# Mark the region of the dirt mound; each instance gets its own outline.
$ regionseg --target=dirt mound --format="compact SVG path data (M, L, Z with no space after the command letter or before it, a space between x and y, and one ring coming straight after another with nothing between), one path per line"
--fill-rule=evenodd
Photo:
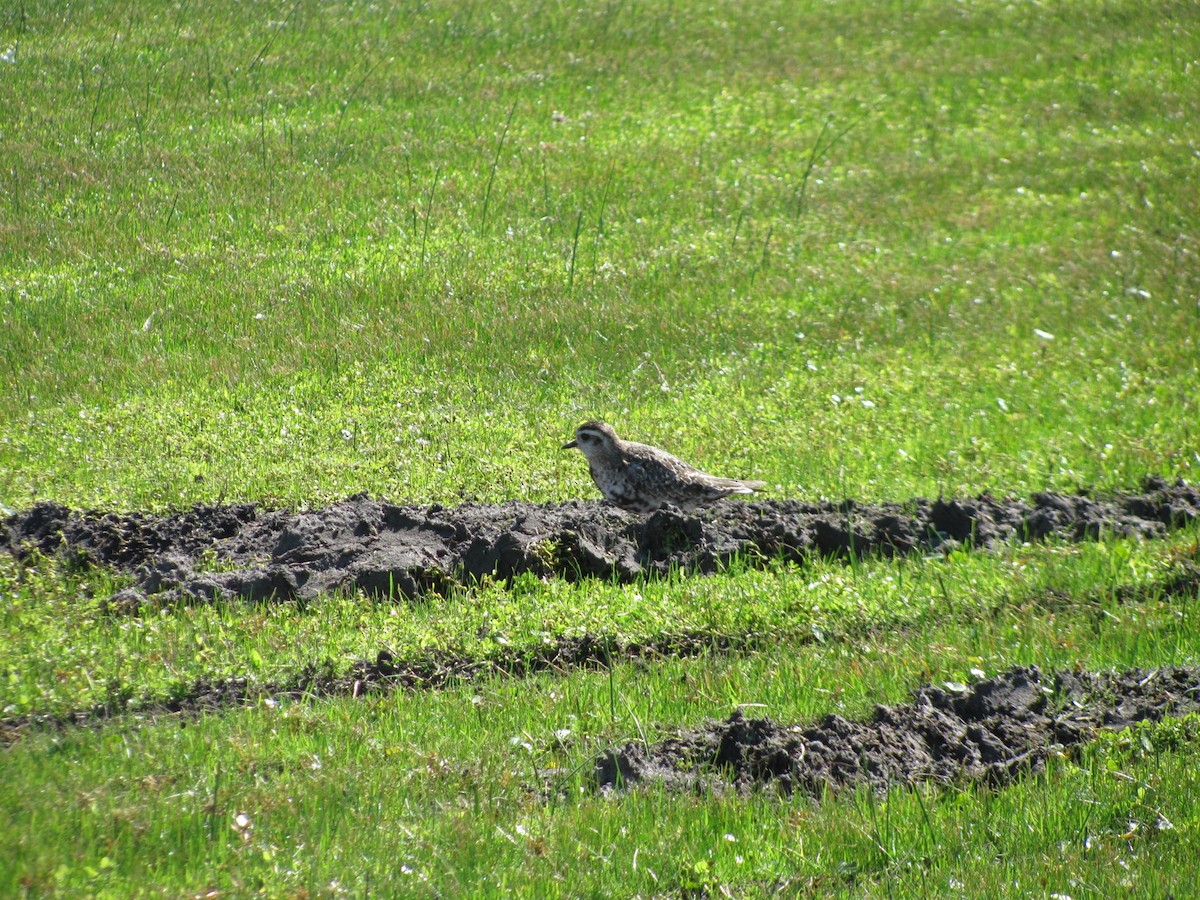
M76 511L54 503L41 503L6 518L6 545L20 558L35 551L133 574L135 585L112 598L117 606L137 607L151 594L164 601L242 597L250 600L309 599L336 588L355 587L370 593L410 597L488 576L504 579L523 573L576 579L590 577L630 579L681 569L711 574L735 557L800 559L809 556L893 555L1052 537L1078 541L1106 534L1153 537L1200 518L1200 489L1153 478L1139 492L1098 498L1038 493L1028 501L987 496L957 500L916 499L902 504L821 503L725 501L697 516L663 511L642 518L597 501L542 505L513 502L499 505L403 506L360 495L321 509L296 512L267 509L254 504L201 505L187 511L162 515Z
M713 722L650 746L635 742L604 754L595 761L594 776L601 790L608 791L641 783L656 783L683 790L745 790L758 787L790 794L800 792L813 795L865 783L879 789L933 779L944 782L966 780L1004 784L1023 772L1040 770L1051 751L1086 741L1100 728L1119 729L1140 721L1182 715L1200 708L1200 667L1184 667L1097 674L1067 672L1044 676L1036 667L1018 668L975 684L921 688L910 704L877 707L871 720L856 722L832 715L812 727L778 725L768 718L752 719L737 711L724 722Z

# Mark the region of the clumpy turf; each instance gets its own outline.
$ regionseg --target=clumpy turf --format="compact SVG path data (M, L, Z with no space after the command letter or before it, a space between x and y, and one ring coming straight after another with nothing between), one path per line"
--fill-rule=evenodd
M157 516L72 510L54 503L41 503L0 523L0 536L22 559L52 553L83 565L105 566L131 576L134 583L108 602L123 608L241 598L252 602L310 601L335 590L350 588L391 598L417 598L489 581L508 583L523 576L610 580L624 583L678 573L713 574L739 564L943 553L962 548L996 548L1019 541L1159 537L1200 521L1200 489L1148 478L1143 491L1095 498L1041 492L1029 500L986 497L956 500L914 498L902 504L804 504L791 501L728 502L692 517L671 509L648 516L624 513L605 503L466 505L452 508L392 505L363 496L294 514L249 504L200 505L182 513Z

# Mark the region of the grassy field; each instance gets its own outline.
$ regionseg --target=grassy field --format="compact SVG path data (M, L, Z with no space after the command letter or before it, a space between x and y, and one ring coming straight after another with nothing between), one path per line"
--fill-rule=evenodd
M581 457L557 451L580 420L596 417L720 473L767 480L775 497L886 500L925 495L1133 488L1148 473L1195 481L1200 473L1200 8L1193 2L643 2L169 3L13 1L0 16L0 509L49 498L75 506L160 510L222 500L311 507L358 492L414 503L595 497ZM806 800L636 793L602 798L588 788L589 761L607 747L759 703L779 722L866 714L921 685L1022 664L1092 668L1200 662L1195 590L1171 589L1198 554L1195 528L1159 541L1026 546L937 558L776 566L623 586L517 580L406 605L341 594L310 604L181 606L129 617L105 612L113 574L0 556L0 710L7 718L127 710L89 727L27 729L0 750L0 896L566 896L1186 896L1200 880L1200 738L1193 719L1108 738L1003 791L967 785ZM271 692L317 670L340 674L381 651L451 654L477 673L426 690L282 700ZM586 632L617 648L612 666L522 671L521 661ZM160 712L199 683L246 677L251 704L197 717Z

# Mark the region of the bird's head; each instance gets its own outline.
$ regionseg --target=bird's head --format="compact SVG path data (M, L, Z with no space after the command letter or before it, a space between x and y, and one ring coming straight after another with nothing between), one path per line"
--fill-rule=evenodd
M581 425L576 429L574 439L563 445L562 450L578 448L585 456L590 458L594 454L601 454L615 450L619 442L618 438L614 430L607 424L597 421L590 421Z

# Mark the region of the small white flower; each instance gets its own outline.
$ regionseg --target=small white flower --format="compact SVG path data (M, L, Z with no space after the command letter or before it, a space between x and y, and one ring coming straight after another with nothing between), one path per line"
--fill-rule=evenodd
M1040 338L1047 340L1053 340L1056 338L1053 334L1040 329L1034 329L1034 334Z
M241 838L244 842L250 840L250 833L252 825L252 821L249 816L244 813L239 813L234 816L230 826Z

